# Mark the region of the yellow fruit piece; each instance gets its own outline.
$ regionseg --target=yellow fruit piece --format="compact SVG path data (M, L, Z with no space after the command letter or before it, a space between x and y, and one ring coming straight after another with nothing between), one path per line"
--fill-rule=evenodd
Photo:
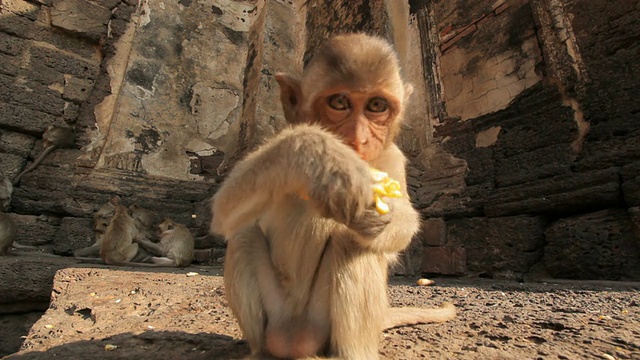
M399 198L403 196L401 189L400 183L396 180L389 178L388 173L372 168L370 170L373 182L372 188L376 209L379 214L383 215L389 213L390 209L389 205L384 202L382 198L384 197L393 198ZM303 200L308 200L310 199L307 193L303 191L300 191L296 194Z
M390 210L389 206L384 202L382 200L379 196L376 195L375 197L375 201L376 209L377 210L379 214L383 215L388 213Z
M374 183L372 187L374 194L380 195L381 196L385 196L387 192L383 184L378 183Z
M388 178L388 174L385 172L372 168L370 169L373 181L377 183L380 182L381 182L385 179Z
M376 208L379 214L383 215L388 213L390 210L389 206L382 199L382 197L399 198L403 196L401 189L400 183L396 180L390 178L387 173L373 168L371 170L372 179L374 183L372 187Z

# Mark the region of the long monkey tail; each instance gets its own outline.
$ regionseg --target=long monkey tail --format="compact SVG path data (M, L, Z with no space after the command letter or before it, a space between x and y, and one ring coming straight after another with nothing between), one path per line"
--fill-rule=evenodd
M409 325L413 325L421 323L431 323L444 322L455 318L456 314L456 307L450 303L446 302L441 304L439 308L426 308L410 307L390 308L388 313L385 318L383 325L383 329L389 329L395 327Z

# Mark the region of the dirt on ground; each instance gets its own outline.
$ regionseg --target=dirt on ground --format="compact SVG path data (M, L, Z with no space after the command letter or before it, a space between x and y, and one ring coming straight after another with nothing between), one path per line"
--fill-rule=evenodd
M397 277L390 280L389 294L393 306L436 306L445 301L453 302L459 309L459 317L447 323L410 326L388 330L381 334L381 358L389 359L640 359L640 284L628 283L563 282L559 283L523 283L482 279L435 279L436 286L415 286L416 279ZM220 269L194 267L177 270L143 270L127 268L87 267L73 267L58 271L55 276L50 307L33 325L24 340L21 351L3 358L15 360L38 359L176 359L237 359L247 355L249 350L226 303Z

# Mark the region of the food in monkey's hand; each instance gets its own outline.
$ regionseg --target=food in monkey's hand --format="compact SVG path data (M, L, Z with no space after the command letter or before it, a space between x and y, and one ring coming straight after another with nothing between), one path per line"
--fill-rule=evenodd
M382 197L398 198L402 197L402 193L400 190L400 183L396 180L390 178L387 173L373 168L371 168L371 173L374 183L373 187L375 206L378 213L382 215L387 214L390 210L389 206L382 199Z
M374 200L377 212L381 215L389 213L390 207L382 199L382 197L397 198L402 197L401 187L399 182L389 177L387 173L373 168L370 169L374 183L372 187ZM309 196L305 192L301 191L297 195L303 200L309 200Z

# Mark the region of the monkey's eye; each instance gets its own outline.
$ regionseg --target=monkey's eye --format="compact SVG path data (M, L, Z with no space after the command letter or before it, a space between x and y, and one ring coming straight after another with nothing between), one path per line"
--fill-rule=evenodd
M366 106L366 110L372 112L379 113L384 112L389 108L387 100L381 97L374 97L369 100Z
M327 102L329 106L330 107L335 110L346 110L351 107L350 106L348 98L343 94L334 94L328 98Z

